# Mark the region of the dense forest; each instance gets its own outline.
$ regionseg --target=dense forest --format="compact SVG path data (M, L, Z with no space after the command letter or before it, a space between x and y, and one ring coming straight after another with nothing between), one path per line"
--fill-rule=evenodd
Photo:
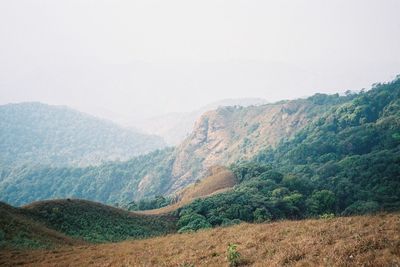
M180 232L190 231L214 226L235 224L241 221L260 222L287 218L298 219L309 217L331 217L337 215L346 215L370 213L385 210L398 210L400 206L400 78L386 84L377 84L369 91L346 96L349 100L344 103L337 100L341 97L337 95L330 96L319 94L309 98L322 105L327 102L335 101L340 103L321 116L319 120L309 125L290 140L283 140L277 147L265 150L249 161L236 163L230 167L241 182L232 191L195 201L177 212L179 216L178 227Z
M99 166L92 166L79 168L67 167L47 167L33 168L29 165L15 168L10 171L3 170L0 174L0 196L1 200L14 205L22 205L38 200L70 197L88 199L104 203L115 205L121 203L129 203L141 193L142 198L155 195L164 187L168 180L171 170L173 159L172 149L168 148L162 150L158 150L145 155L139 156L125 162L113 162L105 163ZM153 174L160 179L157 182L146 187L146 192L141 191L140 179L147 174Z
M39 103L22 103L18 104L9 104L0 106L0 169L9 169L16 166L28 165L33 166L37 165L60 166L83 166L94 165L113 160L127 160L135 156L143 154L165 146L163 140L159 137L139 133L122 128L111 122L99 119L62 106L52 106Z

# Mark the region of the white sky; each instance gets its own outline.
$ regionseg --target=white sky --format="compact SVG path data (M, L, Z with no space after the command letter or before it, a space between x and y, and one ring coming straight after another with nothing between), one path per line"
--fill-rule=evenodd
M368 88L372 83L391 79L400 73L400 0L278 0L274 1L236 0L170 0L116 1L84 0L46 1L0 0L0 104L25 101L39 101L51 104L65 104L98 115L134 117L150 116L168 112L190 110L219 99L245 97L261 97L271 101L304 96L317 92L333 92L355 89Z

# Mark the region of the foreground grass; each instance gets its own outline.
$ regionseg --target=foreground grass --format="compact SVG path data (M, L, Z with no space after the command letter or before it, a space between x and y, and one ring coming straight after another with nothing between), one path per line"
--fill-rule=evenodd
M67 247L55 250L0 251L0 266L26 265L43 266L227 266L226 250L229 243L236 243L242 259L241 265L258 266L400 266L400 213L369 216L347 217L323 220L284 221L266 224L242 224L227 228L212 229L190 234L175 234L143 240L129 241L118 243Z

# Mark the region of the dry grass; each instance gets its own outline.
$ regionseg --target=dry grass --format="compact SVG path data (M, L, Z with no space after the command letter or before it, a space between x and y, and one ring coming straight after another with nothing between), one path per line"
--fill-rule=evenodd
M6 251L0 252L0 265L5 266L25 265L40 266L228 266L226 259L226 250L228 243L234 243L238 245L238 250L242 256L242 265L253 266L400 266L400 214L381 214L372 216L347 217L324 220L285 221L266 224L243 224L227 228L220 228L189 234L177 234L143 240L132 241L110 244L68 247L56 250Z
M136 212L140 214L153 215L164 214L169 213L183 206L188 204L194 200L198 198L203 198L229 190L237 183L236 179L234 175L230 170L225 167L215 166L210 168L208 176L199 182L187 187L178 193L177 194L178 202L169 206L158 209L151 210L139 212Z

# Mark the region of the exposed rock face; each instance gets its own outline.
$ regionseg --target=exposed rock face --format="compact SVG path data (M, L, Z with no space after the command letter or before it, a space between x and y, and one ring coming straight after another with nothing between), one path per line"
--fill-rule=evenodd
M267 104L266 100L257 98L241 98L237 99L226 99L212 103L191 112L183 113L173 113L145 120L141 122L132 123L132 125L142 129L149 134L154 134L162 137L167 143L169 145L175 146L180 144L183 140L189 136L197 119L204 113L210 110L213 110L222 107L238 105L246 107L253 105L258 105Z
M262 149L275 146L281 140L285 138L289 138L318 116L321 112L330 107L313 104L310 100L303 99L298 100L289 101L259 106L244 107L225 107L215 110L206 112L196 123L192 134L175 150L176 156L172 170L172 183L168 193L174 192L202 177L209 168L216 165L228 165L238 160L250 158Z

